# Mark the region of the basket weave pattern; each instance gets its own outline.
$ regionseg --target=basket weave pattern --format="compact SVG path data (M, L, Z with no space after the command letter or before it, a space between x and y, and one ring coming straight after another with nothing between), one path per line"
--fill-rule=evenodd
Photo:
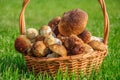
M90 74L93 69L98 70L105 56L106 56L108 52L107 50L105 51L94 51L93 53L83 54L76 55L72 56L68 56L63 58L64 57L54 58L44 58L46 57L41 58L33 57L28 55L24 55L24 57L26 61L26 63L28 70L32 71L33 69L36 74L38 73L41 73L46 72L53 75L56 74L56 73L59 69L64 72L65 72L67 68L68 73L70 72L74 72L78 74L80 73L80 71L84 72L86 74ZM107 13L105 4L104 0L98 0L100 4L103 14L104 18L104 39L103 43L107 45L108 38L109 32L109 19ZM26 30L25 23L24 12L26 8L26 7L30 0L24 0L23 3L22 9L20 15L19 24L20 34L25 34Z

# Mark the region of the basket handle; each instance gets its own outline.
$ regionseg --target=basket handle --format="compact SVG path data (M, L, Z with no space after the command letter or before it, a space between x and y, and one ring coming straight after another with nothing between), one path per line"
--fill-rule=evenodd
M107 46L109 34L109 18L106 10L106 6L104 0L98 0L100 4L103 14L104 18L104 39L103 37L104 41L103 39L104 44L106 44Z
M106 10L106 6L104 0L98 0L100 4L103 14L104 18L104 38L103 36L104 39L103 41L105 45L106 44L108 43L109 29L109 18ZM23 3L22 9L20 15L19 20L19 24L20 34L25 34L26 32L25 21L24 12L26 8L26 7L30 0L24 0Z
M26 33L25 20L24 14L26 7L30 0L23 0L22 10L21 11L19 19L19 26L20 34L22 34L22 35Z

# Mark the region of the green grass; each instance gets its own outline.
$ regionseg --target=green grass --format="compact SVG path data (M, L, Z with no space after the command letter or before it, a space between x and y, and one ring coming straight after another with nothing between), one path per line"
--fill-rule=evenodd
M19 27L18 23L20 10L21 10L22 0L0 0L0 80L36 80L34 79L43 80L52 80L52 78L48 76L39 75L38 77L33 74L32 72L28 72L27 70L23 56L16 51L15 51L14 47L14 43L15 39L19 34ZM97 36L102 37L103 33L103 18L102 14L101 9L97 1L99 0L49 0L31 0L31 1L27 7L27 9L25 13L26 20L26 24L27 28L32 27L33 27L39 30L40 26L45 25L49 22L49 20L56 16L60 16L66 11L77 8L80 8L84 10L88 13L89 17L89 20L87 25L87 29L91 31L93 35ZM120 7L119 5L120 1L118 0L104 0L106 1L107 9L109 15L110 21L110 27L109 46L109 53L105 59L104 60L98 73L99 74L93 75L92 75L87 79L90 80L119 80L120 78ZM69 80L69 78L65 77L60 76L62 75L57 75L55 79L53 80ZM72 80L76 80L74 76L72 76ZM85 80L84 76L80 78L83 80Z

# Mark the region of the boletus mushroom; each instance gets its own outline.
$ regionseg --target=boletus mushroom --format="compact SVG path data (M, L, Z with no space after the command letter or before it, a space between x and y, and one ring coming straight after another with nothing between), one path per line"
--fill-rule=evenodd
M53 18L50 22L49 20L48 26L50 26L52 30L55 34L56 35L60 34L59 33L58 29L58 25L61 19L62 18L58 16L58 17Z
M46 55L48 51L48 50L44 43L42 42L44 41L37 41L37 42L33 44L32 49L32 51L31 51L33 55L35 55L37 57L41 57Z
M76 10L72 10L64 13L58 25L58 29L61 34L65 36L68 36L72 34L77 35L78 35L83 32L86 26L88 20L88 16L86 12L82 10L78 9L74 9Z
M66 48L62 45L58 44L52 44L54 45L50 45L49 48L50 50L59 55L63 57L67 56L67 52Z
M14 45L16 50L21 53L26 54L27 54L27 52L31 47L31 43L29 39L24 35L21 35L17 37L15 41L15 44Z

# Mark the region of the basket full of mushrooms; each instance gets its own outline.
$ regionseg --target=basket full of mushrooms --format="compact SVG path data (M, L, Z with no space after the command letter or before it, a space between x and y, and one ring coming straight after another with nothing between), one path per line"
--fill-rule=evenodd
M107 44L109 32L109 19L106 10L106 8L104 0L98 0L102 9L103 14L104 18L104 35L103 39L92 35L90 31L86 29L86 27L88 19L88 14L84 11L80 9L76 9L65 12L61 17L56 17L52 19L52 20L48 22L48 25L45 25L41 26L39 30L37 30L34 28L30 28L26 29L25 24L24 12L26 8L26 7L30 0L24 0L23 3L22 9L20 15L19 23L20 35L16 38L15 43L15 49L23 55L26 61L26 65L28 69L28 70L33 71L37 74L38 73L42 73L46 72L49 74L55 75L58 71L59 70L61 70L63 72L68 71L68 73L74 72L78 74L81 72L85 73L86 74L90 74L93 69L96 70L98 70L105 56L107 55L108 51Z

